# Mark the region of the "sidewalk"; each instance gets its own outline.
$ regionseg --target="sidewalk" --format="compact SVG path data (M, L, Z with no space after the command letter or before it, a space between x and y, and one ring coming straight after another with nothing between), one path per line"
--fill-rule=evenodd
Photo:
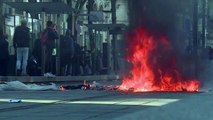
M47 82L82 82L83 80L90 81L104 81L117 80L121 79L119 75L96 75L92 76L60 76L52 77L36 76L10 76L4 77L0 76L0 83L3 82L8 81L12 81L16 80L16 81L32 83Z

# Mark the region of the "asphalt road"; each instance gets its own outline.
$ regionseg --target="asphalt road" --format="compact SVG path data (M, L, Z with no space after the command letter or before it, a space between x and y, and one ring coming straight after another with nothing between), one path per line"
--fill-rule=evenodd
M132 93L113 91L79 90L71 90L67 91L0 91L0 120L114 120L112 119L119 120L169 120L173 119L184 120L208 120L213 119L213 110L211 107L213 103L213 95L212 97L213 92L187 93L180 92L178 93L163 93L159 92L147 93ZM20 99L23 101L19 103L11 103L7 101L10 99Z

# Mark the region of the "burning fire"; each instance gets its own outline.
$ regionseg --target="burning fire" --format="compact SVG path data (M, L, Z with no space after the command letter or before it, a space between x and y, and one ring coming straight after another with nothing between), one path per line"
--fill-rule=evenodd
M138 92L159 91L181 91L194 92L198 91L200 86L200 82L196 80L183 80L182 76L178 70L175 52L174 51L166 36L156 34L154 35L143 28L140 28L135 30L132 34L128 36L128 42L127 57L128 61L132 64L131 75L129 76L124 77L122 83L119 87L120 90L130 90L134 92Z

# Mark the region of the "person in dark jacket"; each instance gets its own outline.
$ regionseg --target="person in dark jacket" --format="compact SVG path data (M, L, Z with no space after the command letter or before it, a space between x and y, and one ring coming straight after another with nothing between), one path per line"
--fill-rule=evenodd
M48 35L46 42L44 43L43 41L42 44L44 50L45 56L44 55L45 61L44 59L45 67L45 72L44 76L48 76L50 77L55 75L52 74L53 68L52 54L55 46L55 40L59 38L59 36L56 30L56 25L52 23L54 22L51 21L47 21L47 25L46 29L42 32L46 32L48 33L47 37Z
M65 36L65 38L64 36L62 40L61 38L61 53L62 69L63 75L71 75L71 67L72 61L74 54L74 41L73 39L71 30L67 29Z
M75 76L82 74L81 73L80 66L81 62L82 58L81 60L82 53L80 45L78 44L76 40L74 42L74 55L72 61L72 75Z
M6 40L6 39L3 33L3 29L1 27L0 30L0 76L7 76L7 70L9 58L8 43Z
M16 27L15 32L13 38L13 45L16 51L17 60L16 61L16 65L17 75L27 75L26 69L27 65L29 50L30 35L30 31L28 30L30 30L27 26L27 22L24 20L22 20L20 26Z
M41 74L41 56L42 50L41 43L40 39L36 39L34 43L34 47L32 52L32 56L28 59L27 71L28 75L33 76L40 76Z

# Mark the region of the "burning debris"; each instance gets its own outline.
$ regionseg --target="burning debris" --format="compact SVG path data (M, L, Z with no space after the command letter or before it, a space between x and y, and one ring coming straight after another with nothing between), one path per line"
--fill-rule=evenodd
M85 79L83 83L84 84L78 85L69 85L63 86L63 85L59 87L59 90L63 90L61 91L66 90L74 90L78 89L85 90L117 90L118 88L117 86L107 85L103 85L95 81L94 81L91 83L87 83Z
M168 92L177 91L181 91L194 92L198 91L200 86L200 82L196 80L185 80L179 71L177 64L176 58L176 54L173 49L167 37L157 33L148 32L145 28L140 28L135 30L132 34L128 36L128 40L127 57L128 61L132 64L131 75L124 77L122 84L118 88L125 91L130 90L134 92L138 92L161 91L170 91Z

